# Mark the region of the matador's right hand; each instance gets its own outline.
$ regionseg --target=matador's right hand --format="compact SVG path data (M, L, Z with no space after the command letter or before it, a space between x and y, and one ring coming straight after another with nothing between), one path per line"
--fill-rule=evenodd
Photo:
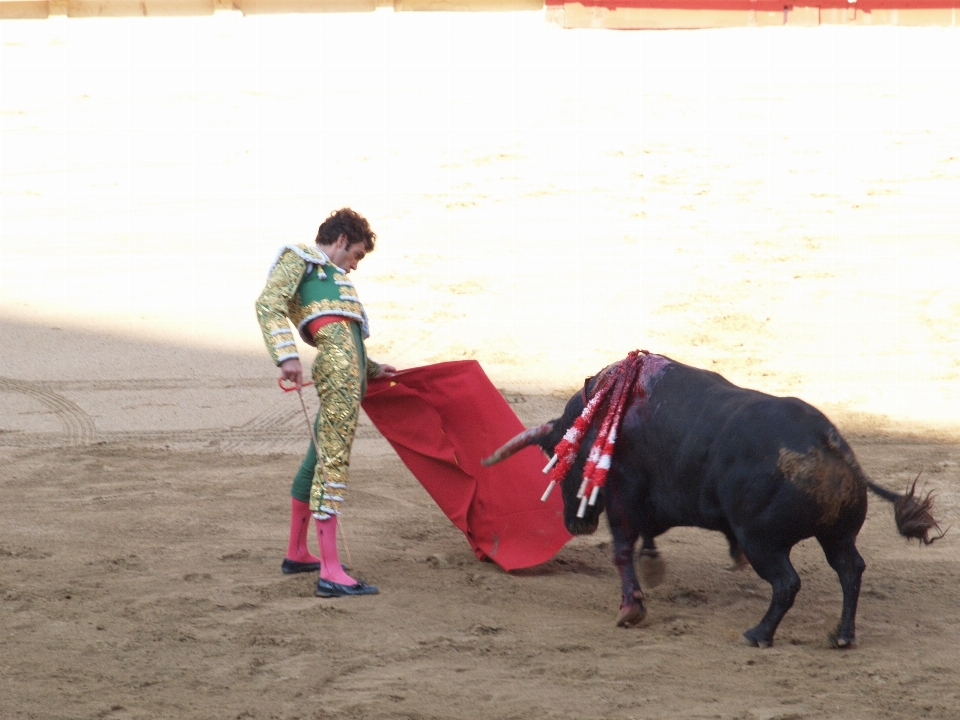
M299 358L289 358L281 363L279 367L281 372L280 377L281 382L294 383L297 390L300 390L303 386L303 381L302 366Z

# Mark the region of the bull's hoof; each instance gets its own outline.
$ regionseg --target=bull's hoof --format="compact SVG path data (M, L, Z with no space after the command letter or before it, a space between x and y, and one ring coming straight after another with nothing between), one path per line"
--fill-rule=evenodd
M639 568L640 578L643 585L648 588L653 588L659 586L664 581L666 564L664 560L657 554L653 554L642 551L639 558Z
M642 603L638 602L622 606L616 622L617 627L629 628L639 624L645 619L646 614L646 610Z
M835 631L828 634L828 639L830 643L831 647L838 649L852 648L855 643L854 637L842 637Z
M742 635L741 644L751 647L755 647L763 649L771 647L773 643L772 639L766 639L761 637L752 630L748 630Z

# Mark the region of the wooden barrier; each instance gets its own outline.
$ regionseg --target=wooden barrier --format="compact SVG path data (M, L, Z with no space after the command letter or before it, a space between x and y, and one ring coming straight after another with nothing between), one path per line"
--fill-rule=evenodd
M391 8L395 11L493 11L540 10L544 7L543 0L0 0L0 19L40 19L58 15L74 17L175 16L194 16L211 15L217 10L239 10L245 15L330 12L371 12L381 7Z
M567 3L561 6L547 6L547 21L568 29L582 28L631 29L690 29L780 25L784 25L784 14L782 10L778 12L767 12L752 10L737 10L733 11L653 8L616 8L586 7L578 3Z
M39 19L64 15L74 18L99 17L201 16L213 14L218 0L0 0L0 19Z
M541 10L544 6L543 0L393 0L392 5L395 11L534 11Z
M49 0L2 0L0 3L0 20L7 19L40 19L47 18L50 14Z
M232 7L245 15L266 14L329 12L371 12L384 3L377 0L233 0Z
M66 16L74 18L90 17L171 16L195 16L212 15L215 8L215 0L66 0Z
M369 12L381 7L391 8L395 11L497 11L540 10L544 5L543 0L233 0L233 6L245 14L256 14L294 12Z
M957 0L821 0L809 6L784 6L785 0L580 0L574 3L563 0L0 0L0 19L40 19L58 15L73 17L160 16L209 16L217 10L240 10L244 15L328 12L371 12L384 6L397 11L536 11L546 7L546 18L550 22L565 28L668 29L787 25L794 26L812 26L830 24L924 26L958 26Z

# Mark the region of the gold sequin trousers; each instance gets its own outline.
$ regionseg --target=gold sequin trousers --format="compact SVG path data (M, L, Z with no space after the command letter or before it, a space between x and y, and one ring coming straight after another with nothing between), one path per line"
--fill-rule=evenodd
M321 448L321 455L327 478L325 483L319 460L315 463L309 501L310 509L320 517L340 514L340 505L344 500L352 445L356 430L363 388L362 352L358 349L356 337L348 321L337 321L321 327L315 336L317 355L312 368L312 376L320 401L320 412L317 419L317 433Z

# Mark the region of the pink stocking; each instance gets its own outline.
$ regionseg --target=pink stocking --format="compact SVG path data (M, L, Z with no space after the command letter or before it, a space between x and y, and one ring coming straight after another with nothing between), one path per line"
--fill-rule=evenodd
M289 543L285 558L300 563L320 563L321 559L311 554L307 547L307 535L311 513L308 503L299 500L291 496L291 514Z
M335 515L325 520L316 519L316 524L321 556L321 565L320 578L332 582L349 586L355 585L357 581L345 573L339 560L336 534L337 528L337 518Z

